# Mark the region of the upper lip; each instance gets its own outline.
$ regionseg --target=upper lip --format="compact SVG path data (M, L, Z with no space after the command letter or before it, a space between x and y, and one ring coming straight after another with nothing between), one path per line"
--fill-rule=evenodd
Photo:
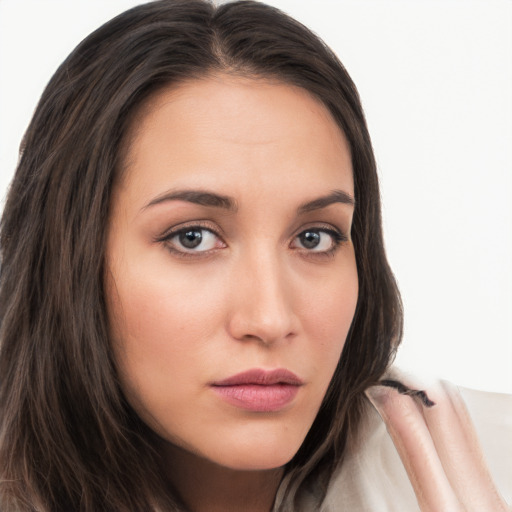
M250 369L250 370L239 373L222 380L213 382L212 385L217 386L254 385L272 385L281 384L296 385L298 386L303 384L303 381L291 371L284 369L267 370L261 369Z

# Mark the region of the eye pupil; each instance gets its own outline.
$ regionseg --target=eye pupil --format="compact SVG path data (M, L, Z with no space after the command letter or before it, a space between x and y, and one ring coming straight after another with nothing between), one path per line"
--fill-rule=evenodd
M311 249L317 247L320 242L320 235L318 232L310 231L306 231L300 235L302 245L306 248Z
M189 230L179 234L179 240L183 247L190 249L197 247L202 241L203 237L201 231L197 230Z

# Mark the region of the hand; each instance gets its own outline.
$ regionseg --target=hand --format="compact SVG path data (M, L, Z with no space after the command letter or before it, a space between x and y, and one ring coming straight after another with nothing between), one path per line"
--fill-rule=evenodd
M369 389L367 395L383 419L403 463L413 487L422 512L503 512L512 510L503 500L495 486L485 462L471 419L460 393L456 387L445 381L427 391L428 397L436 404L428 408L417 398L401 394L394 389L382 386L376 386Z

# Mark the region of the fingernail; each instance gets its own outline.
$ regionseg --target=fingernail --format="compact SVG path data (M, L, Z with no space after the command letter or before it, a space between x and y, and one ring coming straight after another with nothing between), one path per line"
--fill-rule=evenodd
M443 389L450 394L451 394L459 396L461 395L460 390L458 387L451 382L443 379L440 379L440 384Z
M389 398L391 390L383 386L379 385L375 385L366 389L365 393L368 398L373 405L377 408L382 407L386 403Z

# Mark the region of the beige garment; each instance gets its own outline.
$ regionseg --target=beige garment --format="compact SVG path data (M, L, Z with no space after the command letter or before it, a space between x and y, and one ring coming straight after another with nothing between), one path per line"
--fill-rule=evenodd
M361 434L358 444L351 447L342 466L335 471L330 480L327 492L323 500L314 490L301 494L300 511L340 512L416 512L420 510L418 506L412 486L385 426L377 412L370 405L367 419L361 430ZM512 504L512 395L476 391L461 388L461 391L475 425L489 467L498 488L507 503Z

